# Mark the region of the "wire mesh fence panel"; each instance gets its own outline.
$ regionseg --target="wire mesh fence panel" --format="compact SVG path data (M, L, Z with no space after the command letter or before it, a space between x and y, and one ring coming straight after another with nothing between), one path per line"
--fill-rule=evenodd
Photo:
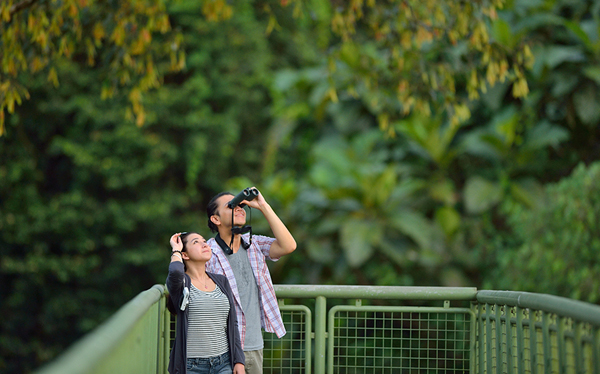
M600 373L600 338L597 327L589 323L580 322L552 313L528 309L485 304L474 309L477 313L477 337L475 343L475 368L474 372L483 374L492 373L525 374L534 373L538 374L567 373ZM501 339L500 344L496 345L497 336ZM501 308L502 312L493 312ZM496 332L499 327L503 332Z
M471 328L472 318L469 310L459 312L442 308L427 308L435 311L421 311L418 307L408 311L406 307L371 310L368 306L362 310L351 307L346 310L340 306L330 317L329 335L332 340L329 348L330 372L343 374L398 373L415 374L428 373L468 373L470 369L471 349Z
M299 305L285 305L280 307L282 317L286 330L286 335L281 338L277 338L275 334L263 332L264 346L263 373L268 374L293 374L310 373L311 335L311 312L307 307Z

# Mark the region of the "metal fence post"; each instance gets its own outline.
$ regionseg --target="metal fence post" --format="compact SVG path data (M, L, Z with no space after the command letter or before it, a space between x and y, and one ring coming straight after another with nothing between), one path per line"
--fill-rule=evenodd
M327 314L326 305L326 298L323 296L316 296L315 313L315 356L314 354L315 360L314 362L315 366L315 374L325 374L325 367L326 359L325 361L326 343L326 318Z

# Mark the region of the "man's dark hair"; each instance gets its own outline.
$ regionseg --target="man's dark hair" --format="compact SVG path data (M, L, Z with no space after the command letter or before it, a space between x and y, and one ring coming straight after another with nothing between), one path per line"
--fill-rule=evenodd
M222 196L225 195L234 195L229 192L220 192L220 193L214 196L209 202L207 206L207 208L208 228L214 233L218 232L218 228L211 220L211 216L217 214L218 206L216 200Z

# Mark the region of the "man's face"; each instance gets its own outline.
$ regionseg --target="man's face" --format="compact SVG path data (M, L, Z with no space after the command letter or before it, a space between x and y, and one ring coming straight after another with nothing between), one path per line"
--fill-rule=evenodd
M218 208L217 209L218 217L220 221L221 227L231 228L231 216L233 212L234 226L243 226L246 222L246 213L244 209L239 206L235 206L233 210L226 204L235 196L231 195L223 195L216 200Z

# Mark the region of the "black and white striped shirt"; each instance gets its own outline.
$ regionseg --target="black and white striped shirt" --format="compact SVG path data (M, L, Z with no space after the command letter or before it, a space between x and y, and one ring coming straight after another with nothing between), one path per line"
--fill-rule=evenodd
M201 291L192 284L190 291L190 297L188 321L187 342L187 358L206 358L220 355L229 351L226 331L228 314L230 309L228 298L217 285L214 291L208 292Z

